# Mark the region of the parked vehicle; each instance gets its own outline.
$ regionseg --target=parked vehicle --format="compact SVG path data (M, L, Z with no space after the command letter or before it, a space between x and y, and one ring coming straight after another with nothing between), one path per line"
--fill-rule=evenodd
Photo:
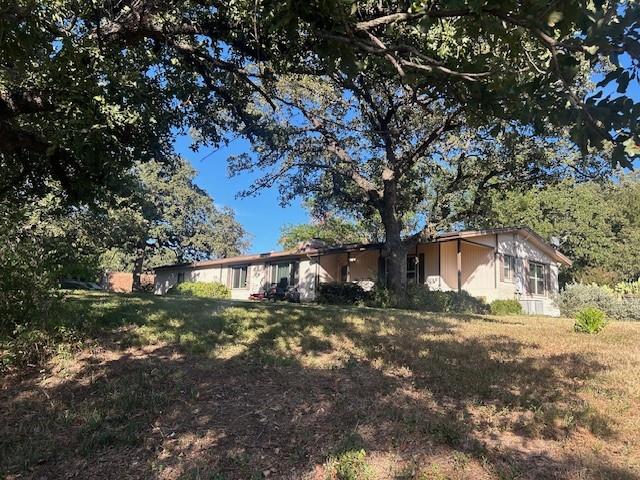
M102 287L96 283L92 282L86 282L77 280L69 279L61 279L60 282L60 288L64 289L77 290L102 290Z

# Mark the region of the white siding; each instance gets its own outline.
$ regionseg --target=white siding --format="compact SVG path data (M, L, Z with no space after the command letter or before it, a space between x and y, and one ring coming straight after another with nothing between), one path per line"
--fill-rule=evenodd
M315 299L316 285L316 271L319 266L317 261L314 257L313 259L305 259L300 261L299 266L299 277L298 288L300 295L301 301L310 301Z

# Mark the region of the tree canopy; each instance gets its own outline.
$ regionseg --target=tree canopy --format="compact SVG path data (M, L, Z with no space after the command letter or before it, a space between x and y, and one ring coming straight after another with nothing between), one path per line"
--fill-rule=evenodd
M269 186L278 184L284 203L297 196L313 197L313 206L318 212L335 211L358 218L379 219L384 228L389 261L389 278L398 282L391 287L401 291L403 284L406 252L419 240L431 237L441 230L450 228L485 209L491 191L550 182L579 171L587 175L598 175L609 163L599 152L584 156L563 130L550 125L535 127L485 112L481 122L467 104L457 102L436 84L414 89L398 81L385 80L384 72L369 67L368 72L350 75L338 72L326 77L299 76L281 77L267 93L278 102L279 109L271 116L272 134L253 143L255 158L245 154L232 158L231 169L234 173L257 168L265 173L245 194L250 194ZM255 105L267 115L268 107L259 102Z
M0 3L0 141L1 192L26 196L48 192L49 178L59 181L70 198L91 198L103 188L118 189L122 175L137 161L162 161L172 155L172 138L176 131L194 130L194 146L224 142L226 132L235 131L251 137L263 133L269 127L245 105L254 94L276 107L265 91L271 81L283 72L322 75L365 72L372 63L385 70L383 78L401 78L403 83L415 86L431 85L474 110L516 118L528 124L570 125L572 138L584 150L611 141L614 145L613 161L625 165L639 154L637 123L640 107L625 94L629 83L637 81L639 49L638 2L596 0L528 1L441 0L412 2L343 1L235 2L212 0L140 0L83 2L76 0L6 0ZM616 86L618 92L585 93L577 79L586 70L601 73L601 86Z
M140 177L144 206L147 212L145 216L147 229L143 238L152 251L149 267L158 266L160 257L164 263L179 263L226 257L241 254L248 246L246 232L237 221L232 210L226 207L218 209L208 194L194 183L196 173L189 163L182 159L177 159L175 165L167 167L157 163L144 164L140 166Z
M281 228L281 233L278 242L284 249L291 249L296 247L299 243L316 239L322 240L329 246L354 243L378 241L378 238L372 238L371 232L367 232L365 225L344 219L338 216L331 215L325 218L316 220L307 224L285 225Z
M236 219L233 211L226 207L218 208L211 197L194 183L196 172L186 160L175 157L170 165L157 162L149 162L137 165L132 174L132 185L129 195L117 198L114 206L108 207L108 223L115 232L123 231L122 241L103 251L100 262L104 268L133 271L136 278L144 271L161 265L190 262L238 255L248 247L248 235Z

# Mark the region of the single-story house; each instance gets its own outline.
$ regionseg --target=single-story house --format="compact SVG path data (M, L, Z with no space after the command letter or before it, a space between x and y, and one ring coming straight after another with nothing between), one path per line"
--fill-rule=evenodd
M558 270L561 265L571 266L571 261L555 247L529 228L501 228L497 229L450 232L437 235L433 241L419 244L407 257L407 281L426 285L433 290L463 290L488 302L498 299L519 299L526 312L547 315L560 315L551 297L558 292ZM155 294L162 295L178 283L185 281L219 282L229 286L233 299L248 299L251 294L260 292L273 283L297 286L302 301L313 301L319 284L325 282L358 282L366 289L385 279L385 261L383 245L378 243L328 246L319 241L311 241L291 250L233 257L192 263L162 266L155 269Z

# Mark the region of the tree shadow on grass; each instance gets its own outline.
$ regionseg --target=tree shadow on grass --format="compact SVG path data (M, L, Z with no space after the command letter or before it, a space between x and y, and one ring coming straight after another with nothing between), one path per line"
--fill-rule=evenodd
M507 336L456 337L459 322L473 319L448 320L435 316L382 311L278 305L243 305L197 300L157 301L105 307L101 318L118 326L117 318L129 318L134 310L153 319L138 328L121 329L108 340L105 351L99 347L63 379L53 384L39 383L37 378L27 379L2 391L1 464L3 471L37 478L46 472L50 478L64 477L68 472L79 472L87 478L289 478L325 478L321 466L331 457L356 448L388 456L404 465L425 462L444 452L463 454L474 461L464 474L467 478L478 475L526 478L573 478L578 471L609 478L634 479L634 473L601 460L586 460L552 448L556 440L572 436L577 428L599 427L592 433L602 439L614 438L615 424L575 400L579 384L605 368L593 359L578 354L559 354L549 357L531 355L535 346L525 345ZM561 422L571 414L572 424Z

